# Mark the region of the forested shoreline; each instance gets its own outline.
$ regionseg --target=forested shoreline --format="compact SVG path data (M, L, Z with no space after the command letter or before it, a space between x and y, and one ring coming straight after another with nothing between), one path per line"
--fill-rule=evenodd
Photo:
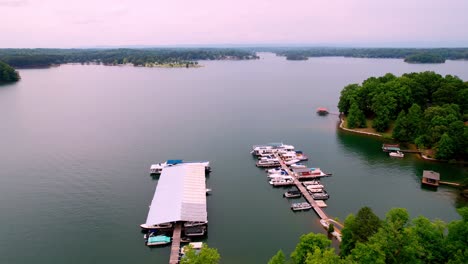
M415 143L420 149L432 149L436 151L435 158L445 160L457 159L466 161L468 154L468 128L464 122L468 121L468 83L455 76L448 75L444 77L433 72L424 72L420 73L410 73L397 77L391 74L376 78L372 77L365 80L362 85L356 84L347 85L342 91L338 105L339 111L347 115L347 128L365 128L370 118L372 126L377 132L384 132L390 130L393 138L401 142Z
M296 47L298 48L270 48L264 50L273 52L280 56L284 56L289 60L295 60L299 59L304 60L310 57L323 57L336 56L343 57L366 58L392 58L405 59L405 62L412 63L443 63L447 60L464 60L468 59L468 48L334 48L328 47L302 48Z
M377 263L385 264L413 263L440 263L463 264L468 260L468 206L457 210L463 219L452 221L447 224L439 220L432 221L422 215L411 220L406 208L394 208L387 212L385 219L381 219L368 207L364 207L355 215L351 214L346 218L342 232L342 241L340 245L340 255L336 254L334 248L331 247L331 242L325 235L312 233L301 236L295 250L291 253L289 262L281 249L267 264L298 264L302 263L309 264L315 263L332 264Z
M0 84L5 83L9 83L18 81L20 78L19 74L14 68L7 64L1 61L0 62Z
M157 67L157 66L180 67L192 67L198 64L197 60L246 60L258 58L254 52L245 50L221 48L158 48L136 49L125 49L120 49L0 49L0 60L16 68L48 67L68 63L93 63L109 65L114 65L131 64L135 66Z

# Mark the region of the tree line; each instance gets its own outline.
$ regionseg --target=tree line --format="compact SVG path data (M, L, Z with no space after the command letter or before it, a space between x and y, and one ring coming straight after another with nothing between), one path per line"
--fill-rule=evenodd
M295 47L297 48L272 48L260 49L258 50L270 51L287 58L297 58L339 56L342 57L369 58L404 58L406 62L419 63L442 63L448 60L468 59L468 48L397 48L335 48L327 47L305 48Z
M334 248L330 247L331 242L325 235L312 233L301 236L300 240L288 261L282 250L270 259L269 264L349 264L362 263L367 264L434 263L464 264L468 262L468 208L466 207L457 210L463 219L453 221L447 224L439 220L432 221L422 216L415 218L411 220L406 209L400 208L391 209L386 215L385 219L381 219L368 207L364 207L355 215L351 214L346 218L342 232L342 241L340 245L340 254L336 254Z
M19 74L18 73L14 68L7 64L1 61L0 62L0 84L3 83L17 82L20 78Z
M468 118L468 82L464 82L456 76L447 75L444 77L433 72L403 74L400 78L389 73L381 77L372 77L365 80L362 85L356 84L347 85L342 91L338 105L339 111L347 115L347 128L362 128L367 126L367 119L372 119L372 127L381 132L387 131L393 124L392 137L401 142L415 143L419 148L435 148L437 159L466 159L468 154L468 128L464 123Z
M135 49L125 49L120 49L0 49L0 59L14 67L22 68L31 67L46 67L66 63L100 63L108 65L131 64L138 66L144 66L150 64L186 64L187 66L197 64L196 60L211 60L234 59L241 60L258 58L255 53L247 50L220 48L157 48Z

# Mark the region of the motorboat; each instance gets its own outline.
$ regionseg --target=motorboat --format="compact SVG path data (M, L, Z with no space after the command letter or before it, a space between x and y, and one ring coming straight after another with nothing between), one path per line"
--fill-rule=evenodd
M271 169L267 170L267 172L269 175L276 174L284 175L288 175L287 171L283 169L279 168L274 168L276 169Z
M298 168L307 168L307 166L299 163L295 163L297 164L292 164L289 166L293 169Z
M257 167L276 167L280 166L280 164L278 160L259 160L256 164Z
M151 229L170 229L174 226L173 225L172 223L163 223L151 225L145 223L140 225L141 228L146 230Z
M273 180L274 179L289 179L293 180L294 178L292 176L286 175L274 174L269 175L267 176L268 178Z
M262 145L257 145L252 147L252 149L251 153L256 156L264 154L272 154L278 151L284 150L289 151L294 150L294 146L290 145L286 145L282 143L268 143L270 144Z
M290 165L300 162L300 160L298 159L293 159L285 162L286 165Z
M329 195L324 189L322 192L316 193L312 193L311 195L313 199L320 200L325 200L329 199Z
M311 209L312 207L309 203L305 202L300 202L302 203L294 203L291 205L291 209L294 211L298 211L307 210Z
M302 182L303 185L307 187L307 186L312 185L319 185L320 183L320 181L316 180L311 180L313 181L308 181Z
M324 187L324 186L320 184L317 184L313 185L307 185L306 188L309 189L323 189Z
M208 173L211 172L210 162L208 161L193 161L173 160L168 160L165 162L151 165L150 170L150 174L161 174L164 168L178 165L179 164L188 164L186 163L195 164L201 164L205 166L205 170L207 174Z
M288 191L283 194L283 197L290 198L297 198L301 197L301 192L298 190L290 190L292 191Z
M206 226L194 226L192 227L188 227L184 229L185 236L189 237L194 236L201 236L205 235L207 230Z
M269 181L269 184L275 186L285 186L294 184L294 181L291 179L281 179L277 180L276 179Z
M208 222L206 221L194 221L190 222L186 222L182 225L185 227L203 226L207 225Z
M401 151L397 151L395 152L390 152L389 155L391 157L402 158L404 157L404 153L400 152Z

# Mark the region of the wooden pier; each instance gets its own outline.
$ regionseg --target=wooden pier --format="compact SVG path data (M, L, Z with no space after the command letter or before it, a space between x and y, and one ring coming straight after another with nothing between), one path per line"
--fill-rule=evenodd
M180 223L176 223L174 229L172 239L171 250L169 264L178 264L179 262L179 257L181 238L182 224Z
M299 181L299 177L294 173L291 170L279 156L276 152L275 157L279 160L281 167L290 175L294 177L294 183L299 191L301 192L303 196L310 204L316 213L320 218L320 219L326 221L330 226L330 224L334 224L334 226L336 234L338 240L341 241L341 230L335 226L338 222L334 220L329 218L325 212L323 210L312 197L305 187L303 185L301 181ZM338 226L343 227L340 223Z

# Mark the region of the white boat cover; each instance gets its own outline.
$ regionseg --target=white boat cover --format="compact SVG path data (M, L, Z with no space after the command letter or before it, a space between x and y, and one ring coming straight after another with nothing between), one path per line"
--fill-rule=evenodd
M197 163L186 163L168 167L163 170L157 185L155 193L147 216L146 225L153 225L178 221L207 221L206 192L205 165Z

